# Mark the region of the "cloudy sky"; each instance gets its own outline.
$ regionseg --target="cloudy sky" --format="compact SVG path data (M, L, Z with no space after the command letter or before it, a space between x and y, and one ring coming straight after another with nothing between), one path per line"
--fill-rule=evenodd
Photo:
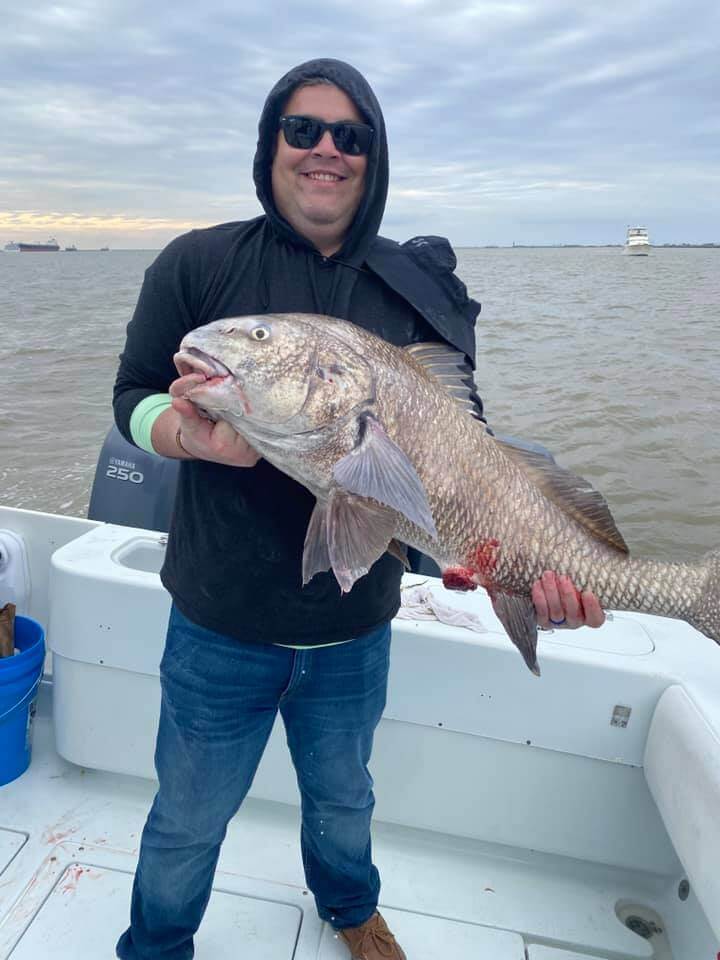
M259 114L267 91L288 68L313 57L330 56L350 61L368 77L384 108L390 143L391 189L382 233L400 241L421 233L445 234L457 245L622 242L627 224L647 224L654 242L720 242L720 6L716 0L605 0L601 3L558 0L326 0L321 4L289 2L82 0L63 2L0 0L0 242L56 236L62 245L157 248L190 227L251 217L260 213L250 175Z

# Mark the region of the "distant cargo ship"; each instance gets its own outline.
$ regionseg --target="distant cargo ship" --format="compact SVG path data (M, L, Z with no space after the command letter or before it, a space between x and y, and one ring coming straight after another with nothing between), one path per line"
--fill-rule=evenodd
M57 252L61 249L58 243L53 237L44 243L28 243L20 242L18 245L21 252Z

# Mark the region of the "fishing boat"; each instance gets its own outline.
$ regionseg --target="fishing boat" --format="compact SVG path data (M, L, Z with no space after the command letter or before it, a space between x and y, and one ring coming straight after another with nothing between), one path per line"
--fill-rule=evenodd
M3 248L5 252L19 252L20 248L19 243L11 241L5 244Z
M624 248L624 252L631 255L636 255L645 256L649 254L651 247L647 229L643 227L628 227Z
M57 252L60 250L60 246L55 238L49 238L45 243L21 242L18 244L20 252Z
M540 679L527 670L483 594L448 594L439 580L417 571L405 575L403 593L418 584L481 621L474 630L415 614L394 620L389 699L376 735L372 764L376 797L372 852L383 879L380 908L410 959L418 960L712 960L720 950L720 649L684 622L619 612L599 630L542 632L539 641ZM116 431L107 438L98 462L88 519L0 507L0 606L8 600L45 629L49 654L26 725L34 749L28 770L0 789L0 960L97 960L114 956L114 944L127 923L140 834L155 791L153 749L160 702L158 671L170 601L159 580L177 464L127 446ZM276 725L248 798L228 828L205 920L196 938L197 960L347 960L347 952L330 927L319 920L300 865L298 789L280 725Z
M65 246L65 252L77 252L77 248L75 245Z

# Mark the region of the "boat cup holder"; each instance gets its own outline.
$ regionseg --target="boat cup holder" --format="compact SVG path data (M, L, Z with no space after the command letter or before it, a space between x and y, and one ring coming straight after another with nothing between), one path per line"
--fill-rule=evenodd
M113 551L111 555L113 561L129 569L147 573L159 574L164 561L167 540L166 536L149 537L142 536L132 538Z

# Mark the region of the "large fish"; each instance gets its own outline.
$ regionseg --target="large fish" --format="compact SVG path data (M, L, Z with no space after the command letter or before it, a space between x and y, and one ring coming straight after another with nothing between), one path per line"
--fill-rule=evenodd
M592 590L607 608L647 612L682 619L720 643L720 550L692 563L665 562L631 557L603 498L589 484L548 459L493 438L473 414L464 356L442 344L418 344L400 349L346 321L305 314L272 314L222 319L190 332L174 358L179 374L202 373L207 379L188 390L187 397L214 419L225 419L270 462L311 490L317 502L307 530L303 561L303 584L319 572L332 569L344 593L387 551L399 553L400 543L412 545L433 558L441 567L445 586L456 589L486 588L496 613L532 671L539 674L536 654L537 624L530 588L546 569L569 575L578 588Z

